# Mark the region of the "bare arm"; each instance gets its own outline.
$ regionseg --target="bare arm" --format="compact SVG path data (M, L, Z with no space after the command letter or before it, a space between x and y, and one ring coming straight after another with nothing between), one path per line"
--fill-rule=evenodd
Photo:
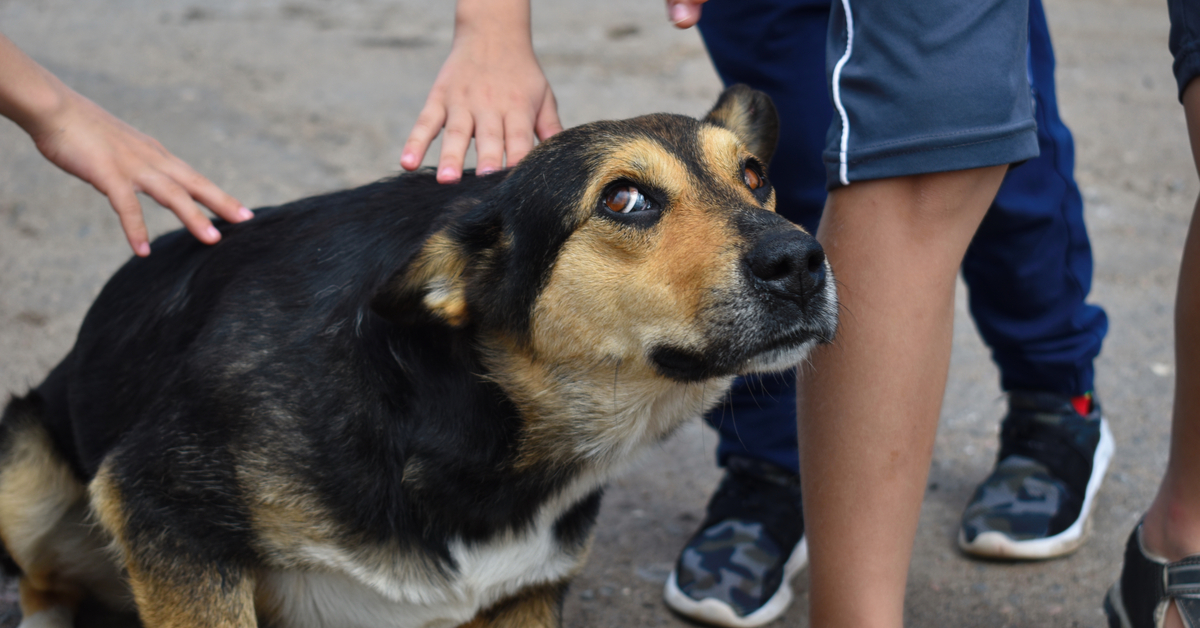
M203 242L214 245L221 236L197 204L196 200L232 223L250 218L253 214L234 199L166 150L159 142L139 132L71 89L17 48L10 40L0 34L0 114L12 120L28 133L41 153L55 165L89 183L108 197L135 254L144 256L150 253L148 235L136 193L144 192L176 214L190 232Z
M562 129L551 88L534 55L531 38L529 0L461 0L457 3L454 42L452 49L439 74L404 148L400 164L409 171L418 168L433 139L445 128L437 175L438 182L457 182L461 177L463 164L471 139L475 137L478 172L486 173L514 165L532 149L536 138L544 140Z

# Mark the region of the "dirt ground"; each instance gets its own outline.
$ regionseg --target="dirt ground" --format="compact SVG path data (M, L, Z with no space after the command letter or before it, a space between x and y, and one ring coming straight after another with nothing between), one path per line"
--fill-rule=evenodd
M913 626L1103 626L1100 598L1118 573L1124 538L1150 500L1165 462L1173 372L1171 313L1180 250L1198 187L1170 69L1165 4L1162 0L1049 0L1046 7L1057 46L1060 109L1077 140L1077 176L1084 193L1097 265L1092 300L1107 308L1111 328L1098 364L1098 389L1117 441L1116 457L1100 495L1090 541L1072 557L1043 563L994 563L966 559L953 546L958 517L974 486L992 465L1003 404L995 372L968 316L960 289L951 372L910 576L907 623ZM415 0L107 0L0 0L0 31L79 91L148 133L253 208L369 181L397 172L400 149L452 40L452 3ZM105 199L44 161L16 125L0 124L0 391L17 393L38 382L67 350L88 305L106 279L130 254ZM702 115L721 89L696 33L670 28L661 0L534 0L535 43L567 124L660 111ZM697 421L610 486L591 560L571 590L566 612L571 627L690 626L664 609L659 592L677 552L698 521L719 474L711 462L715 436ZM796 582L797 602L778 625L807 626L807 581L802 575ZM150 226L157 234L177 227L173 216L147 201ZM0 601L6 625L16 624L12 586Z

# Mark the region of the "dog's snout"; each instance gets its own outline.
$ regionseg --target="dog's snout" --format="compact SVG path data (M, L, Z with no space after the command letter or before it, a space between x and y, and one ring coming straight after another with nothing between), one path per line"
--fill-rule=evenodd
M799 231L789 231L781 233L777 232L764 236L748 255L747 262L754 277L770 291L784 297L804 302L823 287L825 280L825 254L820 244L809 234Z

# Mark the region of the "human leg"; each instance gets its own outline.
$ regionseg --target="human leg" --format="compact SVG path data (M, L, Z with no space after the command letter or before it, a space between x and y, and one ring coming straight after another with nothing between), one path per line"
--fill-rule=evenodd
M1144 533L1147 546L1172 559L1200 552L1200 463L1200 404L1200 327L1196 323L1200 318L1200 223L1200 199L1197 200L1183 252L1174 315L1176 372L1170 452L1168 466L1157 494L1146 515ZM1200 81L1193 81L1183 96L1194 155L1200 165Z
M1200 565L1200 462L1200 381L1200 328L1195 324L1200 315L1200 202L1198 198L1185 243L1178 282L1174 317L1176 374L1170 447L1167 467L1157 492L1139 527L1135 529L1129 541L1122 576L1105 603L1113 628L1140 628L1160 625L1166 628L1184 628L1178 606L1168 603L1171 597L1187 606L1193 626L1200 625L1200 598L1194 585L1191 593L1161 591L1161 569L1173 570L1167 563L1186 560ZM1200 173L1200 81L1191 80L1183 96L1192 148ZM1166 603L1162 625L1153 623L1155 616ZM1194 572L1195 568L1179 570L1183 573Z
M814 626L899 626L902 615L904 586L947 373L952 330L954 284L961 257L1003 177L1004 166L913 176L856 183L832 192L817 236L838 271L842 317L837 342L815 352L799 383L801 474L810 539L811 615Z
M814 353L800 380L798 403L801 474L810 557L811 623L822 626L902 626L905 583L949 364L955 280L962 258L1009 165L1038 154L1026 67L1027 3L896 3L859 1L835 4L826 54L836 114L823 155L833 187L817 235L838 273L841 327L834 343ZM965 67L989 67L985 73L963 71Z
M1041 390L1074 397L1093 390L1093 360L1098 354L1108 326L1104 310L1086 302L1092 279L1093 260L1084 218L1082 198L1074 178L1074 147L1071 133L1058 114L1054 78L1055 63L1050 35L1040 0L1031 0L1029 14L1029 76L1034 98L1040 155L1011 169L964 257L963 275L968 287L971 313L1000 370L1002 390Z
M1145 515L1140 528L1141 548L1145 554L1157 558L1159 562L1172 562L1189 559L1200 564L1200 478L1200 410L1200 331L1194 323L1200 319L1200 227L1197 220L1200 215L1200 201L1198 201L1190 226L1181 263L1175 310L1175 335L1176 375L1170 450L1167 468L1155 497ZM1184 628L1178 607L1171 605L1165 618L1164 628ZM1192 622L1200 621L1200 596L1189 601ZM1200 110L1200 88L1195 96ZM1125 569L1129 569L1130 559L1127 554Z
M983 556L1038 559L1060 556L1076 549L1085 540L1087 518L1112 453L1112 440L1093 396L1093 364L1108 326L1104 310L1086 302L1092 275L1092 256L1084 220L1082 199L1073 177L1074 148L1071 134L1058 115L1054 81L1054 60L1050 34L1040 0L1031 0L1029 15L1030 78L1035 104L1040 155L1010 170L963 260L963 277L968 287L971 312L1000 369L1002 389L1009 393L1009 410L1002 424L1000 449L994 469L976 490L963 515L958 544L966 552Z
M1131 536L1121 580L1109 595L1110 623L1114 628L1139 628L1160 625L1166 628L1185 628L1176 605L1169 605L1163 624L1153 624L1147 618L1167 595L1164 591L1138 596L1138 585L1153 587L1155 583L1131 580L1133 565L1142 562L1141 580L1161 579L1156 571L1148 571L1148 564L1159 565L1188 559L1200 561L1200 484L1196 480L1200 473L1200 410L1200 331L1194 323L1200 319L1200 227L1197 220L1200 215L1200 200L1197 200L1182 257L1175 309L1175 359L1176 372L1170 450L1167 468L1156 494L1140 525ZM1192 622L1200 621L1200 599L1193 599ZM1195 93L1196 107L1200 112L1200 87ZM1117 607L1121 608L1122 619L1114 619ZM1189 127L1198 128L1193 125L1189 109ZM1142 611L1139 623L1138 610Z

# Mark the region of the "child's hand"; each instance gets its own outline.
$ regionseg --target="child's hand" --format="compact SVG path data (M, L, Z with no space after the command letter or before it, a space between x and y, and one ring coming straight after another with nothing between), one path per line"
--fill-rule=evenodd
M220 234L195 201L202 203L219 216L231 222L240 222L254 215L240 203L165 149L158 141L138 131L78 94L70 91L61 110L29 131L40 152L55 165L89 183L108 198L136 255L145 256L150 253L147 230L136 193L143 192L173 212L193 235L205 244L214 244L220 240Z
M463 164L473 136L476 144L477 172L485 174L517 163L534 147L535 138L543 140L562 130L551 88L535 57L529 32L529 0L487 0L483 3L460 0L453 47L406 142L401 159L401 166L410 171L419 167L430 144L444 126L445 130L436 178L441 183L455 182L461 179Z
M27 132L45 157L64 170L91 184L108 197L120 220L122 227L135 254L145 257L150 251L147 232L136 193L144 192L175 213L191 233L207 245L219 242L220 234L196 204L196 200L230 222L238 222L253 217L253 213L173 155L154 139L139 132L72 90L18 49L11 41L0 34L0 114L13 120Z
M676 27L682 29L690 28L699 22L701 14L701 7L706 0L667 0L668 13L669 18Z

